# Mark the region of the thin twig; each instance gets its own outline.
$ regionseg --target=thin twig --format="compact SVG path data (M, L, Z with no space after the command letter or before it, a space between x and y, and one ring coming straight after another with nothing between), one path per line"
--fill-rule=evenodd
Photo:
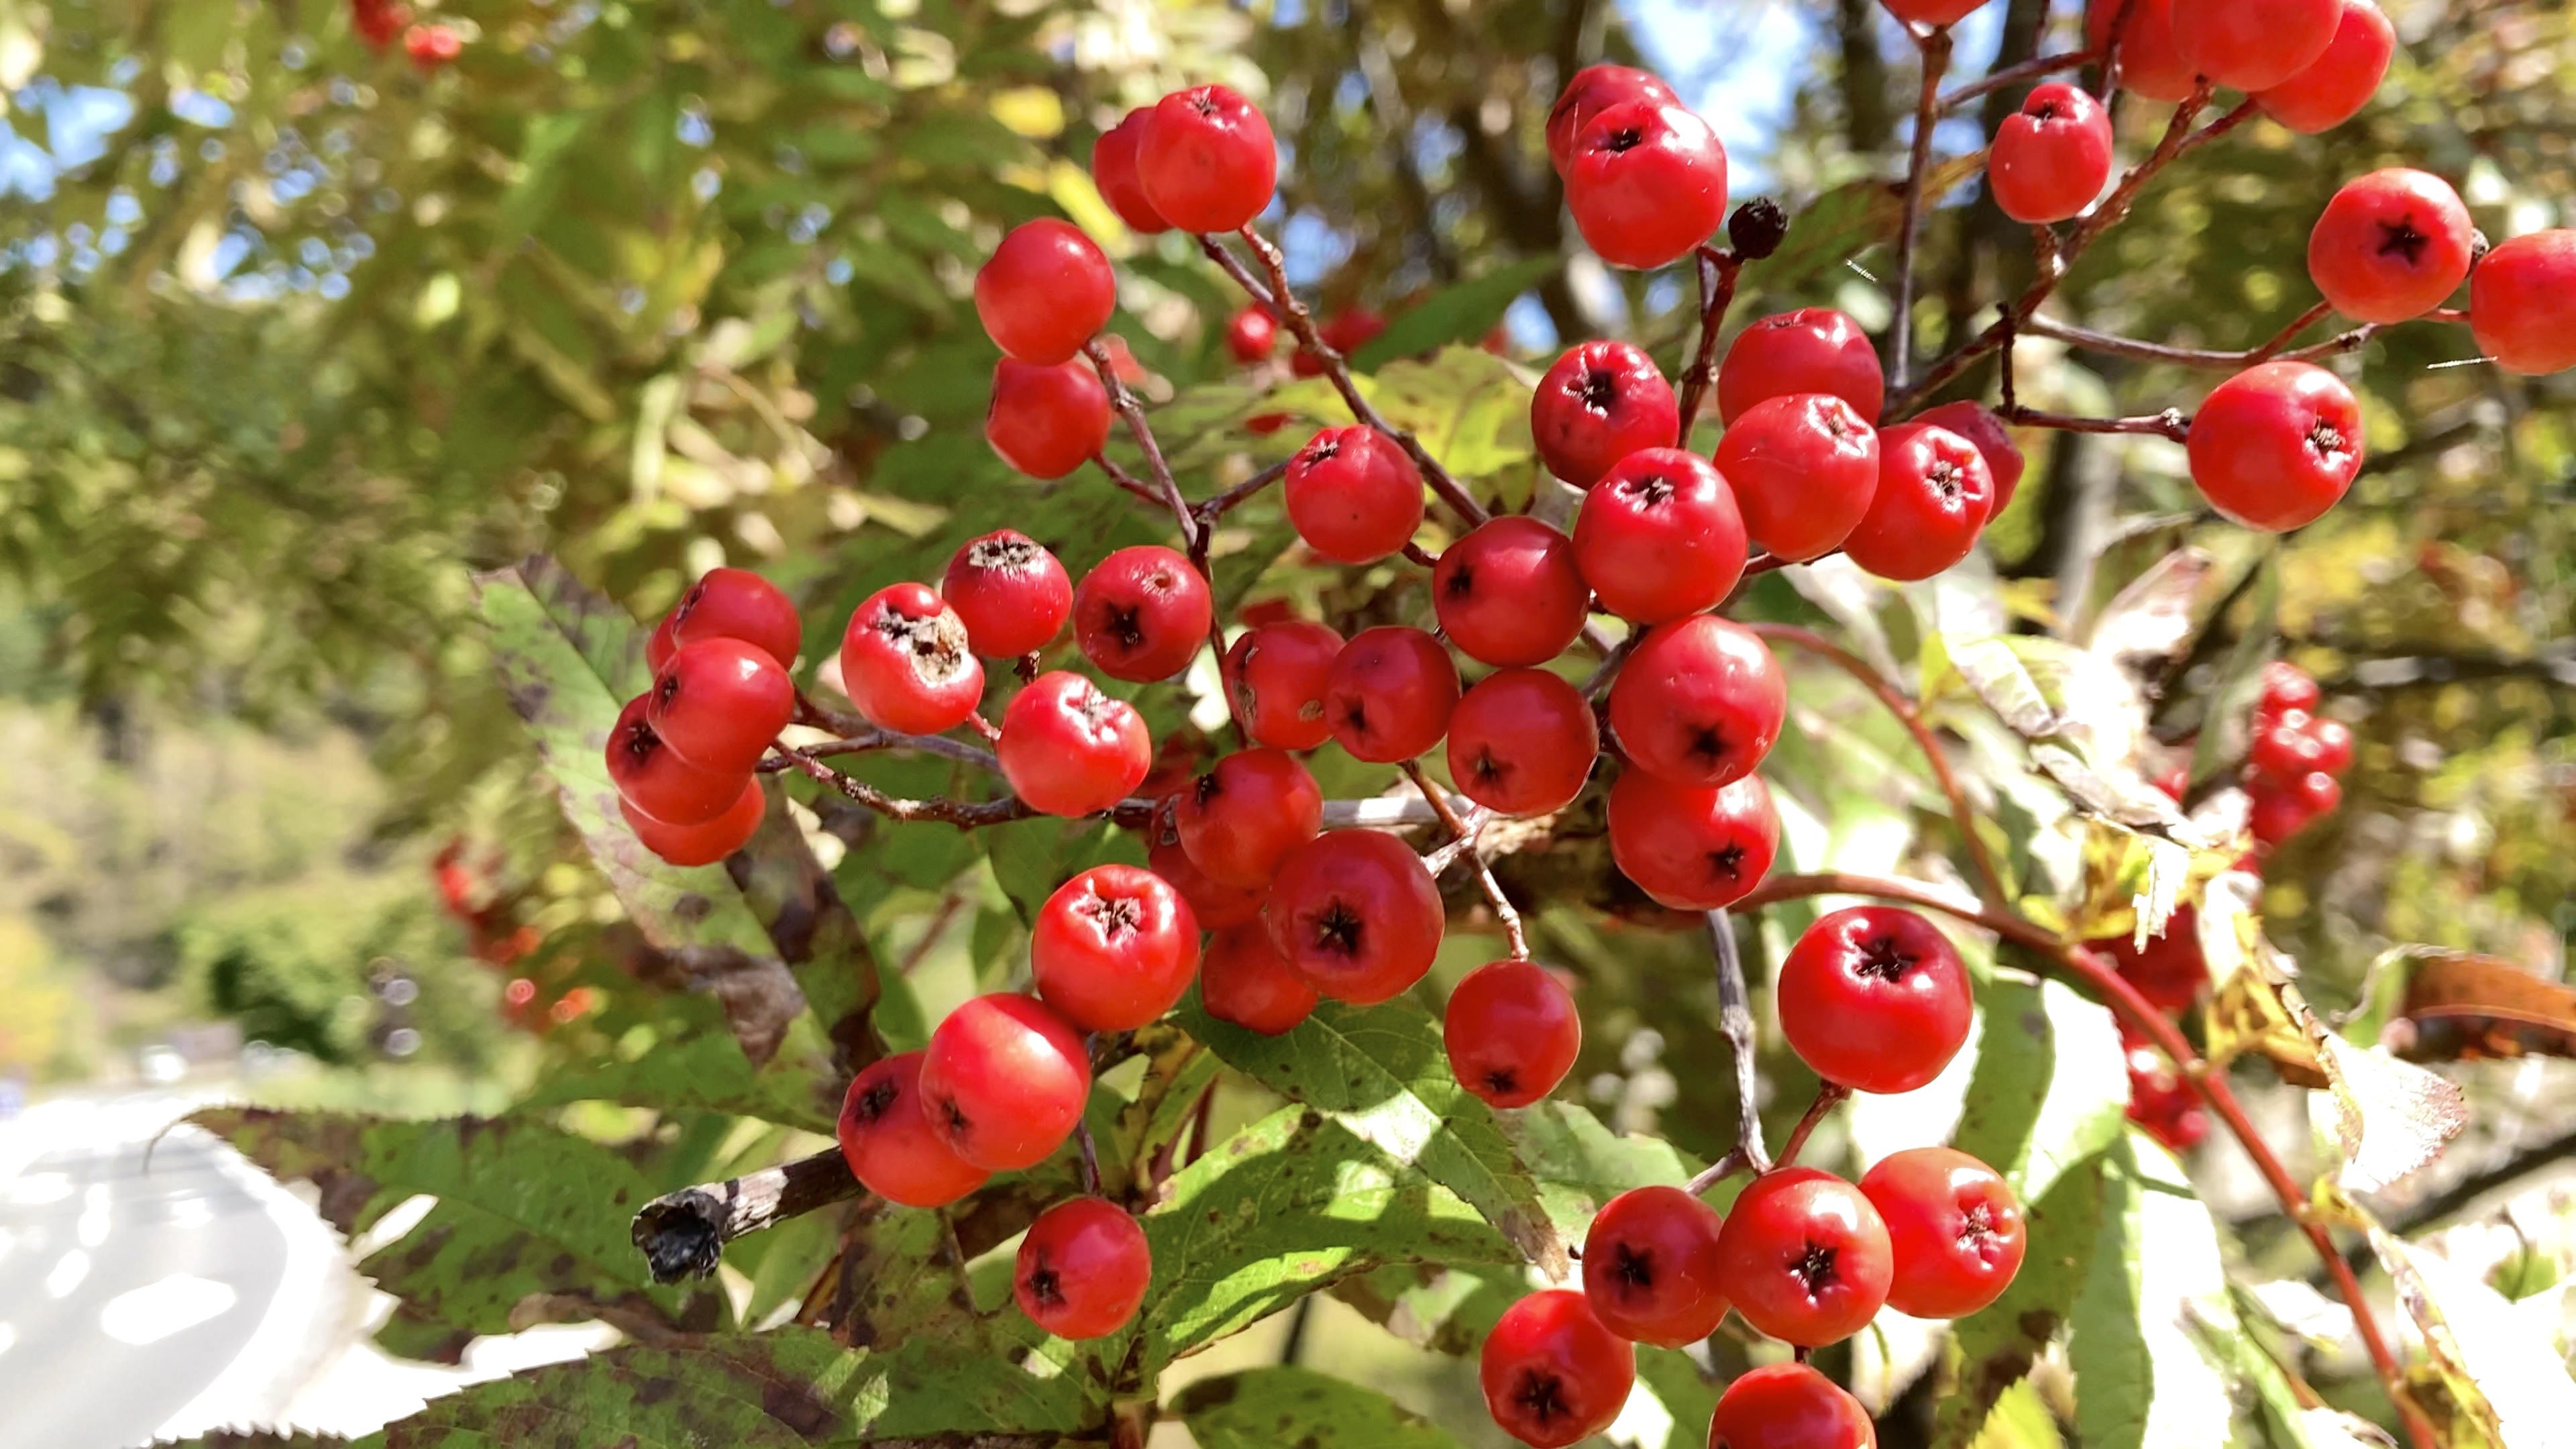
M1977 81L1963 85L1941 96L1938 109L1946 114L1996 91L2048 75L2079 68L2103 58L2104 51L2087 50L2078 52L2039 56L1988 75Z
M2121 61L2130 22L2139 0L2118 0L2104 49L2104 61L2099 79L2098 98L2107 112L2113 107L2122 73Z
M1211 526L1214 521L1281 479L1289 466L1284 461L1263 470L1244 482L1215 497L1199 503L1193 510L1203 530Z
M1755 1055L1756 1033L1743 966L1729 915L1722 909L1706 912L1705 925L1711 942L1720 1002L1720 1030L1730 1044L1738 1099L1738 1134L1733 1155L1758 1174L1769 1169L1771 1163L1763 1142Z
M1618 671L1628 657L1643 641L1647 631L1642 628L1637 628L1608 651L1598 666L1581 687L1582 694L1588 700L1598 701L1615 681Z
M1997 409L1997 416L2004 421L2023 426L2063 431L2107 435L2144 435L2161 436L2179 443L2188 440L2191 419L2177 409L2168 409L2155 415L2113 418L2093 418L2048 412L2012 404Z
M1717 345L1723 319L1735 294L1744 259L1731 249L1723 250L1704 243L1695 250L1700 292L1697 342L1690 365L1685 369L1679 403L1679 437L1674 446L1687 449L1708 388L1716 376Z
M1852 1089L1837 1083L1822 1082L1816 1097L1794 1128L1769 1170L1775 1171L1794 1164L1814 1130L1831 1111L1851 1096Z
M2177 157L2221 138L2261 114L2261 108L2256 100L2249 98L2207 125L2188 136L2174 152Z
M2066 342L2085 350L2180 366L2241 369L2276 359L2310 361L2357 351L2381 331L2385 324L2365 324L2303 348L2289 345L2331 309L2322 302L2308 310L2263 345L2251 349L2228 351L2186 348L2110 334L2039 315L2024 320L2023 330Z
M1096 1146L1087 1120L1076 1119L1076 1136L1078 1141L1083 1185L1086 1193L1096 1196L1100 1193L1101 1179Z
M909 735L891 731L865 729L850 736L801 747L768 757L755 768L762 773L777 773L793 768L789 755L815 759L884 751L904 751L934 755L995 772L999 770L998 758L989 750L939 736Z
M1151 506L1161 508L1166 506L1165 500L1150 487L1130 474L1102 452L1093 456L1092 461L1106 473L1114 484Z
M1912 369L1915 254L1920 229L1924 186L1931 158L1933 136L1941 104L1939 86L1951 56L1952 40L1948 26L1936 26L1925 35L1908 26L1908 34L1915 38L1920 55L1922 73L1897 248L1898 291L1890 368L1892 382L1902 388Z
M1511 958L1519 962L1531 959L1523 920L1474 846L1486 819L1470 822L1451 807L1446 793L1431 783L1416 760L1407 760L1400 766L1452 835L1453 843L1463 848L1462 858L1469 862L1476 874L1480 886L1501 925Z

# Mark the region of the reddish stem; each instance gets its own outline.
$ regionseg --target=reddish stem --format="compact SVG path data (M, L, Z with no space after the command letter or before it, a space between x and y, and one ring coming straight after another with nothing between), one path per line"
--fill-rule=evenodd
M2111 418L2092 418L2047 412L2017 405L2008 405L1997 410L2002 420L2019 425L2063 431L2109 435L2147 435L2164 437L2178 443L2188 441L2190 419L2175 408L2150 416Z
M1744 260L1734 252L1703 244L1695 252L1701 299L1698 340L1692 362L1685 372L1679 402L1679 436L1676 447L1687 448L1707 390L1715 378L1717 343L1723 318L1733 299Z

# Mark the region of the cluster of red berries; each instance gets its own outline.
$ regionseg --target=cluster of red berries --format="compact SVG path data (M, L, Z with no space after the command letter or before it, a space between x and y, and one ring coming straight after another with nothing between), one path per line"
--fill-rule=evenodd
M626 703L608 737L604 758L623 816L640 841L665 860L683 866L709 865L742 848L764 819L766 797L753 771L795 711L796 693L788 672L799 654L803 626L793 605L776 586L748 571L720 567L695 583L650 635L646 658L655 675L650 689Z
M462 54L462 36L445 24L412 24L412 9L398 0L350 0L352 28L366 44L379 53L389 48L398 37L402 41L407 55L422 71L431 71L454 61Z
M1853 1184L1816 1169L1782 1165L1755 1178L1726 1216L1684 1189L1648 1186L1615 1197L1596 1214L1582 1248L1583 1290L1543 1290L1508 1309L1486 1342L1479 1367L1489 1409L1506 1432L1539 1449L1557 1449L1605 1429L1618 1415L1634 1382L1634 1342L1677 1348L1708 1337L1731 1308L1757 1331L1807 1349L1856 1335L1885 1305L1921 1318L1956 1318L1986 1308L2011 1284L2027 1248L2021 1205L2008 1184L1987 1164L1946 1146L1893 1153ZM1784 1037L1819 1076L1841 1088L1878 1093L1913 1091L1937 1077L1965 1042L1973 1015L1969 979L1953 947L1927 919L1902 908L1852 908L1825 917L1805 932L1781 965L1776 1005ZM1841 1449L1875 1442L1868 1415L1848 1393L1804 1364L1781 1364L1737 1377L1717 1406L1709 1442L1744 1449Z
M2350 769L2354 754L2353 734L2342 722L2314 714L2322 693L2314 678L2284 661L2266 666L2243 773L2243 782L2250 800L2250 829L2259 851L2269 851L2335 809L2341 801L2340 777Z

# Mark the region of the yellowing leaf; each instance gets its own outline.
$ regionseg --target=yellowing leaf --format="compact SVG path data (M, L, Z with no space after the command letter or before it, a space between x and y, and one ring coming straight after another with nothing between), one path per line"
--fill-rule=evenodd
M1064 130L1065 118L1061 97L1052 89L1038 85L1003 90L993 97L990 106L993 116L1013 132L1035 140L1050 139Z

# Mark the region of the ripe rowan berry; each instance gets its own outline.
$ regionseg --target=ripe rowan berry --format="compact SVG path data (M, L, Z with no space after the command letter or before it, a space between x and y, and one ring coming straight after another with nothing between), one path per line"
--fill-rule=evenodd
M1275 748L1301 750L1319 746L1332 734L1323 703L1331 669L1345 642L1337 632L1322 624L1295 620L1259 626L1238 636L1228 651L1222 672L1232 707L1253 742Z
M1572 684L1542 669L1501 669L1465 692L1450 719L1445 758L1458 791L1477 803L1507 816L1542 815L1565 807L1581 793L1599 753L1599 733L1593 709Z
M2297 133L2318 134L2340 125L2357 115L2376 93L2390 65L2396 43L2394 27L2373 0L2344 0L2334 38L2319 59L2287 80L2252 97L2267 115Z
M1788 1362L1760 1366L1734 1378L1721 1397L1712 1420L1708 1449L1876 1449L1875 1427L1856 1398L1806 1363Z
M1584 1295L1564 1288L1532 1293L1503 1312L1480 1352L1480 1383L1489 1411L1499 1427L1533 1449L1563 1449L1610 1426L1624 1406L1635 1379L1634 1350L1597 1321Z
M1714 234L1725 218L1728 175L1725 149L1706 121L1678 105L1633 99L1598 111L1582 128L1565 175L1566 203L1587 245L1607 263L1624 267L1653 270L1684 257Z
M1045 481L1065 477L1098 453L1106 443L1112 414L1108 395L1094 369L1085 359L1044 367L1005 357L997 363L985 424L985 436L997 455L1017 471Z
M701 769L736 776L749 773L795 714L795 688L787 673L765 652L740 640L716 637L678 648L655 677L647 716L667 747Z
M1133 1318L1152 1278L1150 1252L1145 1234L1132 1215L1102 1197L1086 1196L1059 1203L1042 1212L1030 1226L1016 1254L1013 1297L1024 1314L1047 1332L1069 1340L1091 1340L1118 1332Z
M1937 27L1955 24L1986 4L1989 0L1888 0L1887 10L1899 19L1914 24Z
M2448 183L2425 172L2388 167L2348 181L2329 202L2312 231L2307 254L2311 278L2328 303L2349 318L2370 323L2396 323L2426 314L2445 302L2468 276L2477 234L2465 207Z
M2118 82L2124 89L2156 102L2179 103L2193 94L2197 79L2193 66L2182 58L2175 41L2172 0L2088 0L2086 11L2087 47L2099 51L2110 42L2112 29L2124 12L2128 18L2122 28L2117 60Z
M1148 855L1148 868L1172 885L1188 904L1203 930L1221 930L1258 921L1268 894L1267 882L1257 887L1224 886L1206 877L1188 858L1169 819L1169 808L1157 813Z
M1729 1306L1721 1285L1717 1244L1723 1220L1716 1209L1680 1188L1648 1185L1611 1198L1595 1215L1583 1244L1583 1288L1592 1309L1603 1325L1622 1338L1676 1350L1705 1339L1714 1332Z
M2135 947L2133 935L2124 934L2088 942L2089 946L2110 959L2117 972L2151 1003L2168 1012L2182 1012L2194 1004L2201 990L2209 984L2209 971L2197 940L2195 909L2186 903L2175 910L2161 935L2151 937L2144 948Z
M1848 315L1830 308L1806 308L1758 319L1736 337L1720 365L1716 389L1721 419L1731 427L1755 406L1772 399L1803 394L1825 394L1843 399L1865 423L1875 424L1884 406L1884 381L1878 357L1865 331Z
M1716 465L1732 487L1748 535L1754 543L1785 562L1806 562L1839 548L1866 513L1879 479L1880 451L1876 430L1848 401L1828 394L1804 394L1770 399L1749 407L1725 432L1716 451Z
M1696 454L1673 448L1649 448L1629 454L1594 485L1581 505L1572 539L1576 564L1602 608L1640 625L1663 623L1716 606L1735 590L1746 562L1747 534L1732 487L1713 465Z
M1546 1097L1563 1079L1579 1055L1582 1036L1580 1015L1571 996L1549 971L1525 960L1491 961L1468 974L1451 993L1444 1012L1444 1045L1457 1081L1494 1108L1523 1108Z
M1679 406L1672 388L1645 351L1625 341L1592 341L1567 350L1544 374L1531 401L1531 430L1540 459L1553 475L1576 488L1588 488L1626 457L1642 449L1672 448L1680 436Z
M1787 700L1785 680L1767 644L1745 627L1713 615L1696 615L1654 628L1624 662L1610 693L1608 719L1622 749L1634 766L1674 785L1714 789L1751 773L1769 753L1784 724Z
M1458 673L1445 648L1431 634L1410 627L1382 626L1356 634L1337 655L1325 686L1325 713L1334 738L1355 758L1370 763L1397 763L1419 757L1441 741L1460 695Z
M1958 1318L1982 1310L2002 1295L2017 1274L2027 1247L2021 1202L1995 1169L1967 1153L1935 1145L1897 1152L1875 1164L1858 1184L1883 1221L1891 1244L1894 1271L1886 1301L1899 1311L1918 1318Z
M665 863L685 868L717 863L743 847L757 831L765 815L765 793L756 777L744 781L735 803L712 821L693 825L675 825L654 819L623 798L618 801L623 819L642 844Z
M2218 85L2257 93L2291 79L2323 57L2341 21L2342 0L2171 0L2172 32L2178 56L2199 75Z
M2360 407L2348 387L2332 373L2307 363L2275 360L2243 371L2212 390L2192 424L2188 446L2191 476L2201 493L2220 513L2249 528L2276 533L2302 526L2327 513L2349 488L2364 461Z
M907 582L888 586L865 600L850 618L839 657L843 687L863 716L881 728L916 735L939 735L962 724L980 705L984 673L970 646L968 631L961 619L926 585Z
M1870 1201L1853 1185L1814 1168L1786 1167L1756 1178L1739 1196L1719 1232L1720 1285L1737 1313L1760 1332L1799 1346L1818 1347L1845 1339L1865 1328L1884 1303L1894 1274L1888 1230Z
M1055 1011L1032 996L998 993L970 999L951 1012L932 1032L919 1075L925 1113L941 1139L966 1162L995 1171L1023 1170L1045 1159L1070 1136L1088 1098L1092 1076L1082 1035Z
M1323 796L1314 778L1296 758L1281 750L1262 748L1225 756L1177 796L1176 825L1181 842L1191 861L1214 882L1235 887L1267 886L1288 854L1315 837L1321 830Z
M647 665L657 673L679 646L709 638L735 638L767 653L782 668L793 668L801 645L801 622L793 603L777 587L754 572L719 567L698 578L682 596L653 635L647 649Z
M1914 418L1916 424L1943 428L1969 441L1986 461L1993 486L1993 502L1990 518L2000 517L2012 500L2025 471L2025 458L2000 418L1981 403L1958 401L1927 410Z
M2277 846L2301 832L2313 821L2315 812L2311 811L2294 785L2257 779L2249 789L2249 830L2260 852Z
M1674 910L1703 911L1731 906L1759 885L1777 854L1779 823L1769 790L1759 775L1748 775L1721 789L1684 788L1666 783L1642 770L1630 769L1621 775L1609 794L1607 819L1614 861L1620 871L1656 902Z
M1324 833L1289 856L1274 881L1263 915L1272 947L1289 967L1324 995L1360 1006L1384 1001L1413 986L1430 968L1446 923L1437 886L1418 856L1396 836L1361 829Z
M2313 720L2304 710L2290 710L2258 720L2248 745L2246 764L2252 774L2291 784L2310 771L2322 769L2323 750L2312 732Z
M705 770L685 760L665 743L649 721L650 692L627 702L609 733L605 751L606 769L622 800L647 817L671 827L707 826L737 807L748 772Z
M1475 528L1444 551L1433 570L1432 593L1436 619L1451 643L1471 658L1495 666L1535 666L1556 658L1579 636L1588 616L1591 597L1569 539L1551 526L1524 515L1503 514Z
M1110 678L1147 683L1167 678L1187 668L1207 641L1214 611L1207 583L1188 558L1165 546L1143 545L1116 550L1086 574L1074 591L1072 620L1077 642L1084 656Z
M1010 230L975 275L973 293L978 316L989 337L1009 356L1034 365L1051 366L1071 360L1107 322L1117 306L1115 275L1104 253L1080 228L1058 218L1038 218Z
M1186 991L1200 960L1199 924L1187 903L1172 885L1147 869L1109 863L1080 873L1057 889L1041 907L1031 927L1030 956L1038 996L1070 1024L1085 1032L1132 1030L1163 1016Z
M2142 1047L2133 1047L2128 1054L2130 1103L2126 1116L2172 1152L2186 1152L2206 1136L2209 1121L2195 1094L2158 1052Z
M1065 568L1052 552L1015 530L1001 529L970 541L953 556L942 580L941 595L965 627L972 651L987 658L1013 658L1038 651L1057 638L1071 612L1072 586Z
M1251 222L1269 203L1276 186L1277 156L1273 132L1263 113L1240 94L1223 85L1205 85L1168 94L1154 107L1137 149L1137 171L1148 200L1175 228L1194 233L1229 233Z
M848 1088L835 1131L844 1159L861 1185L882 1198L908 1207L929 1208L948 1204L983 1186L991 1174L961 1159L934 1130L922 1104L919 1076L925 1052L915 1051L882 1058L861 1071Z
M1270 313L1258 307L1246 307L1235 312L1229 320L1225 336L1228 351L1236 361L1248 365L1268 360L1275 351L1278 327Z
M1294 529L1310 549L1331 561L1348 564L1370 564L1401 550L1421 524L1424 511L1422 478L1415 463L1394 440L1362 424L1321 430L1289 461L1282 480L1285 507Z
M2549 374L2576 367L2576 227L2530 233L2501 243L2479 261L2471 276L2470 321L2478 346L2507 372L2529 375Z
M1911 1091L1934 1080L1965 1043L1974 1011L1965 967L1948 939L1922 915L1902 908L1871 906L1844 909L1821 918L1804 932L1781 964L1775 1004L1783 1036L1803 1061L1826 1080L1861 1091L1884 1094Z
M1215 932L1208 944L1200 968L1201 1002L1211 1016L1265 1036L1279 1036L1301 1024L1312 1012L1320 997L1314 988L1289 967L1270 942L1267 930L1256 921Z
M1903 582L1929 578L1959 563L1972 553L1993 509L1993 483L1983 456L1969 441L1942 428L1917 424L1888 429L1880 434L1880 478L1866 514L1844 543L1844 552L1860 568L1881 578Z
M2353 736L2349 727L2334 719L2318 717L2309 724L2309 739L2313 749L2314 769L2339 777L2350 767L2354 754Z
M2112 170L2114 138L2109 113L2091 94L2072 84L2053 82L2034 88L2019 111L1998 126L1988 161L1988 188L1998 207L2015 220L2039 225L2076 217L2102 195Z
M2288 661L2275 660L2267 663L2261 673L2258 715L2278 716L2294 710L2313 712L2321 702L2321 689L2314 677Z
M462 39L454 29L444 24L414 25L405 32L404 39L407 54L416 67L426 74L453 62L461 56L463 45Z
M1584 68L1571 77L1552 106L1545 124L1546 145L1554 168L1562 178L1574 158L1577 139L1587 123L1602 110L1634 100L1665 106L1680 106L1680 100L1665 81L1649 72L1619 65L1599 64Z
M1044 674L1013 697L1005 713L996 747L1001 769L1014 792L1032 808L1049 815L1078 816L1110 809L1142 783L1152 764L1151 743L1144 722L1131 705L1104 695L1090 680L1065 670Z
M1171 225L1147 198L1138 170L1138 147L1154 112L1150 106L1131 109L1116 125L1097 139L1090 162L1095 186L1104 200L1131 230L1150 236L1170 229Z

